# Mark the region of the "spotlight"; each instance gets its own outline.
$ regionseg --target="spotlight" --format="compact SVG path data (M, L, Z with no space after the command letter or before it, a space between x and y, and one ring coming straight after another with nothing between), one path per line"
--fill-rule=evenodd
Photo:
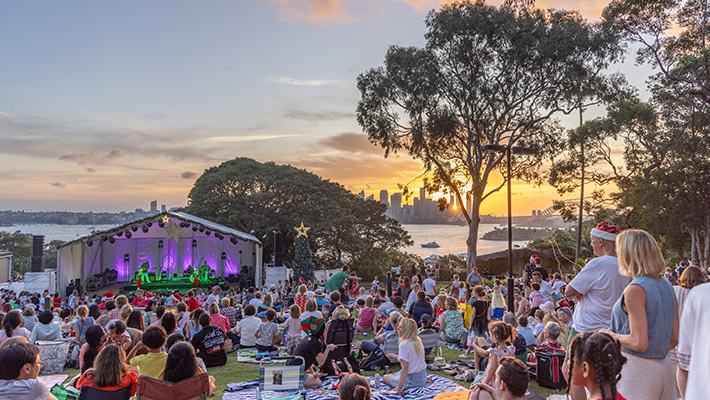
M208 230L205 232L207 236L208 236L212 233Z
M202 226L200 226L199 229L200 232L204 232L205 230L206 229Z
M114 244L116 240L113 236L108 239L109 243Z
M186 229L188 227L190 227L190 223L186 222L185 221L185 225Z
M137 225L136 227L135 225L131 227L131 230L134 232L136 232L138 228L137 229Z
M232 243L236 245L238 241L237 240L237 239L233 237L230 239Z
M90 248L93 244L93 241L91 240L90 239L87 243L87 244Z
M129 231L130 232L126 232L126 238L130 239L132 237L132 233Z
M164 224L161 220L158 224L160 228L163 228L164 226Z
M143 226L142 229L143 232L146 233L150 230L149 229L147 226Z
M152 227L152 222L149 221L147 224L148 227Z
M196 232L198 229L198 227L193 225L192 228L193 232Z
M101 237L101 238L102 241L106 242L108 240L108 236L104 235Z
M119 231L117 234L118 237L121 237L123 235L123 231Z
M197 244L197 243L196 239L193 239L192 242L192 246L196 246Z
M164 241L163 240L159 240L158 245L159 248L163 248L164 244Z
M185 228L185 224L182 222L181 221L180 226L181 228Z

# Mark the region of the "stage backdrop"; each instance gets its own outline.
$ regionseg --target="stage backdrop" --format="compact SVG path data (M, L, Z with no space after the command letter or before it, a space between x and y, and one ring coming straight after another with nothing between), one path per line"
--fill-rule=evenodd
M254 271L254 282L260 282L262 249L261 242L254 236L184 213L168 212L120 226L110 230L81 238L66 244L58 249L58 269L60 292L64 290L70 281L80 278L84 288L89 277L95 274L100 274L107 270L116 270L119 282L127 282L133 279L140 266L146 261L149 265L149 272L159 273L165 270L170 278L175 275L180 277L187 268L200 265L205 261L219 278L232 274L236 276L242 271Z

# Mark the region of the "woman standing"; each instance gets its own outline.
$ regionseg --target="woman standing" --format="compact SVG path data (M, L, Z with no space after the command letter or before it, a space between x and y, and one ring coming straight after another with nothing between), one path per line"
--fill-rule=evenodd
M621 343L622 349L628 361L623 367L618 390L630 399L676 399L675 371L673 364L667 355L669 350L678 344L679 323L676 298L671 284L662 276L666 266L661 251L652 236L643 230L630 229L620 233L616 240L620 273L633 279L614 306L612 313L612 330L603 330Z
M678 307L679 324L682 316L684 302L688 294L692 288L706 282L705 276L701 270L695 266L689 266L682 272L680 279L680 284L677 286L673 286L676 296ZM686 374L682 371L685 371L689 361L682 363L679 360L676 346L669 353L669 357L677 367L676 372L676 377L679 389L681 392L681 397L685 396L684 389L686 386Z
M486 292L484 288L480 286L476 286L473 291L475 299L472 304L472 310L471 321L467 341L467 350L459 356L462 357L468 357L473 349L473 345L477 338L480 337L487 341L489 339L488 324L489 324L490 308L488 301Z

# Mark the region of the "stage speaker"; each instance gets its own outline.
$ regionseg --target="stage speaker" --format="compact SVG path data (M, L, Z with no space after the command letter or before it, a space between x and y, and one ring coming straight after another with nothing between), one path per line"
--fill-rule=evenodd
M44 236L40 235L33 235L33 253L31 261L31 272L41 272L44 270L43 261Z
M284 251L283 234L281 233L274 233L274 266L277 267L283 266Z
M83 296L83 288L81 284L81 279L75 279L75 283L74 285L76 290L78 290L79 295L82 296Z

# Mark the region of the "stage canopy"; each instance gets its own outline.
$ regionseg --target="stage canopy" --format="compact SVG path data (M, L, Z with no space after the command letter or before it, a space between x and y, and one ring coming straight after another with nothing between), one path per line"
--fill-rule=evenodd
M218 277L238 276L241 272L244 278L246 274L257 283L261 281L262 244L256 237L192 215L180 212L166 212L74 240L59 247L57 265L59 287L62 292L72 280L81 279L82 286L86 287L87 279L95 274L101 274L106 270L111 270L118 274L118 282L128 282L132 280L143 262L149 263L149 272L157 274L164 270L169 277L180 276L190 267L197 267L205 261Z

